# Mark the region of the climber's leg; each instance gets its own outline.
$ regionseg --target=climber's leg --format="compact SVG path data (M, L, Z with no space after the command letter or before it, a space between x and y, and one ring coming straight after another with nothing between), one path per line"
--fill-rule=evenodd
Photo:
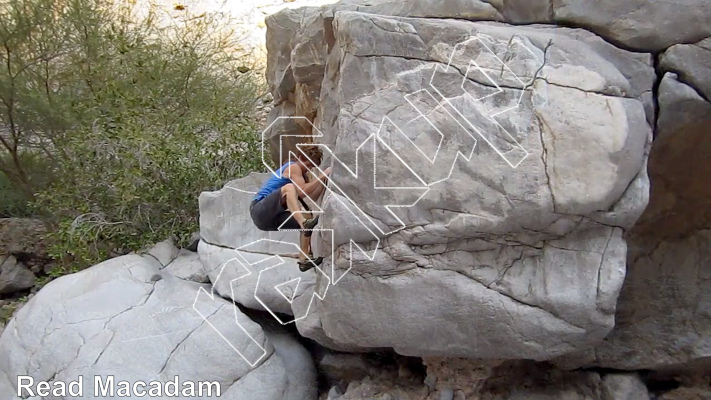
M299 256L300 263L312 257L310 245L311 241L309 236L308 238L304 233L305 232L301 232L300 235L300 244L301 252Z
M293 213L293 217L294 219L302 229L312 229L318 223L318 217L314 218L305 218L303 214L293 212L302 210L299 205L299 198L295 184L287 184L280 189L282 197L282 203L287 209Z
M292 184L288 184L281 187L282 203L287 209L293 213L293 217L296 222L302 227L305 220L303 214L294 212L300 211L296 186Z

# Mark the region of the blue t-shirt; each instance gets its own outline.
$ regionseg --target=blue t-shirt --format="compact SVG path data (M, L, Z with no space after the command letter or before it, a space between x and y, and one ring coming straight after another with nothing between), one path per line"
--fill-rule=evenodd
M254 199L256 202L265 198L274 191L278 190L285 185L291 183L290 179L284 176L284 173L289 166L295 162L288 162L281 167L277 172L270 177L258 192Z

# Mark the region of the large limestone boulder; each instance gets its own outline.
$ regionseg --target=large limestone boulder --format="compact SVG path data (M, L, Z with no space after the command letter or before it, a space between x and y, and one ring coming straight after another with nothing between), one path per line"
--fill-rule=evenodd
M622 235L633 226L647 203L646 159L651 137L649 107L643 95L651 92L655 77L650 56L625 52L582 30L508 26L503 24L381 16L351 11L333 13L333 32L323 78L315 139L333 151L332 191L324 198L323 228L335 230L320 236L324 247L337 249L325 269L332 283L324 300L313 304L304 295L291 305L296 314L309 309L308 317L296 322L301 333L328 346L352 349L393 348L401 354L488 358L526 358L543 360L594 346L613 328L616 300L625 275L626 245ZM318 280L313 290L323 292L329 280Z
M57 279L46 286L16 314L0 338L0 391L4 397L16 391L16 376L29 375L36 381L70 381L84 375L84 398L94 398L94 376L114 376L116 381L173 381L177 375L180 382L191 381L217 382L225 399L304 399L316 397L314 366L307 353L294 340L280 336L271 341L269 333L221 298L208 296L209 287L182 280L160 271L161 265L152 258L130 255L107 261L84 271ZM208 290L196 297L201 288Z

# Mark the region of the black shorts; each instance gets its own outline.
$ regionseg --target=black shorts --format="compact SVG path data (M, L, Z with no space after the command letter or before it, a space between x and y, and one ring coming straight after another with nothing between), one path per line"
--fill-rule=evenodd
M276 231L280 229L301 229L300 225L291 216L292 213L281 204L281 190L276 190L266 197L258 201L253 201L250 206L250 215L257 228L263 231Z

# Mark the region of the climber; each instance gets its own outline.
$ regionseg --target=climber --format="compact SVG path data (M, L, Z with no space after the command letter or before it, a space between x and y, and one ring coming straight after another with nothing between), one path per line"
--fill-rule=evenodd
M299 268L303 273L323 262L323 256L314 260L310 248L310 241L311 231L318 222L318 216L314 217L300 210L299 202L308 209L303 199L308 198L314 200L319 198L328 182L331 169L329 168L319 177L307 183L308 174L313 167L321 163L322 153L318 146L304 146L296 161L290 161L281 166L263 185L254 198L250 206L250 215L257 228L263 231L292 230L307 230L300 233L300 245L302 252L299 263Z

